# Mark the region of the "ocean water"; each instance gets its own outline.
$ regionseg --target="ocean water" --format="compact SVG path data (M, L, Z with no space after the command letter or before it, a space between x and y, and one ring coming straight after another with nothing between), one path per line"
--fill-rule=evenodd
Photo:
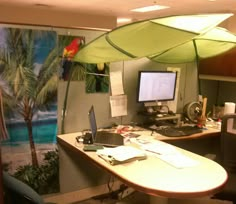
M34 143L37 144L52 143L56 143L57 131L57 119L47 119L45 120L33 121L33 135ZM25 122L17 122L15 123L11 123L7 124L7 129L9 134L9 138L7 140L3 141L2 140L2 145L8 145L15 146L19 145L23 143L29 143L28 132Z

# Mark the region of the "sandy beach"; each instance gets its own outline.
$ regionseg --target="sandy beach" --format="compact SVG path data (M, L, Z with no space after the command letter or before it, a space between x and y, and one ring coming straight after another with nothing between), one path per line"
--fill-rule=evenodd
M16 146L4 145L1 146L2 156L2 160L3 164L8 164L9 166L9 171L10 173L14 173L19 166L28 165L26 164L31 164L31 153L29 143L22 143ZM48 143L46 144L35 144L37 155L38 160L39 164L42 164L43 162L45 152L46 154L48 151L52 151L56 149L57 149L57 144L52 143Z

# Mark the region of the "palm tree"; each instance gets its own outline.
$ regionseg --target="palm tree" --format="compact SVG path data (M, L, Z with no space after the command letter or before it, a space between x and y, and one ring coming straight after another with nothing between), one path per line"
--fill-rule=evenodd
M8 111L13 110L23 117L27 127L32 159L32 165L38 167L38 162L33 135L33 126L32 122L35 112L39 109L46 106L50 101L54 100L57 92L57 72L58 64L57 49L56 47L50 52L38 73L35 72L34 58L35 54L35 48L34 41L36 37L38 38L43 37L43 34L48 32L43 32L31 30L24 30L20 29L6 28L7 34L7 43L9 46L7 52L1 52L1 68L3 67L1 76L5 86L0 85L0 89L1 89L9 107Z

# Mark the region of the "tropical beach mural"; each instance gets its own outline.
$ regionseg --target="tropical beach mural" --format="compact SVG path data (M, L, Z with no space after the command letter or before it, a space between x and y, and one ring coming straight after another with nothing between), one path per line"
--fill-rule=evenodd
M58 157L56 141L57 129L57 94L58 72L59 63L57 41L57 36L55 32L38 30L0 27L0 91L2 96L4 121L7 129L7 135L1 140L2 160L4 169L17 178L22 180L28 184L41 194L50 193L59 191L58 172Z

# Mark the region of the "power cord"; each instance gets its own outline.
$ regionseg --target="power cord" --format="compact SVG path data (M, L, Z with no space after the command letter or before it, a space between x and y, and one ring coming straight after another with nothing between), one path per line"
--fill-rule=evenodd
M109 198L115 200L121 200L119 199L123 197L122 196L124 192L128 187L124 184L121 184L119 188L120 189L114 190L116 191L112 190L112 186L114 183L114 177L110 177L107 184L108 188L108 193L103 194L96 196L92 197L93 199L102 201Z
M102 201L109 198L115 200L120 200L120 197L121 199L124 192L128 187L124 184L121 184L119 189L118 189L114 191L109 192L104 194L92 197L93 199Z

